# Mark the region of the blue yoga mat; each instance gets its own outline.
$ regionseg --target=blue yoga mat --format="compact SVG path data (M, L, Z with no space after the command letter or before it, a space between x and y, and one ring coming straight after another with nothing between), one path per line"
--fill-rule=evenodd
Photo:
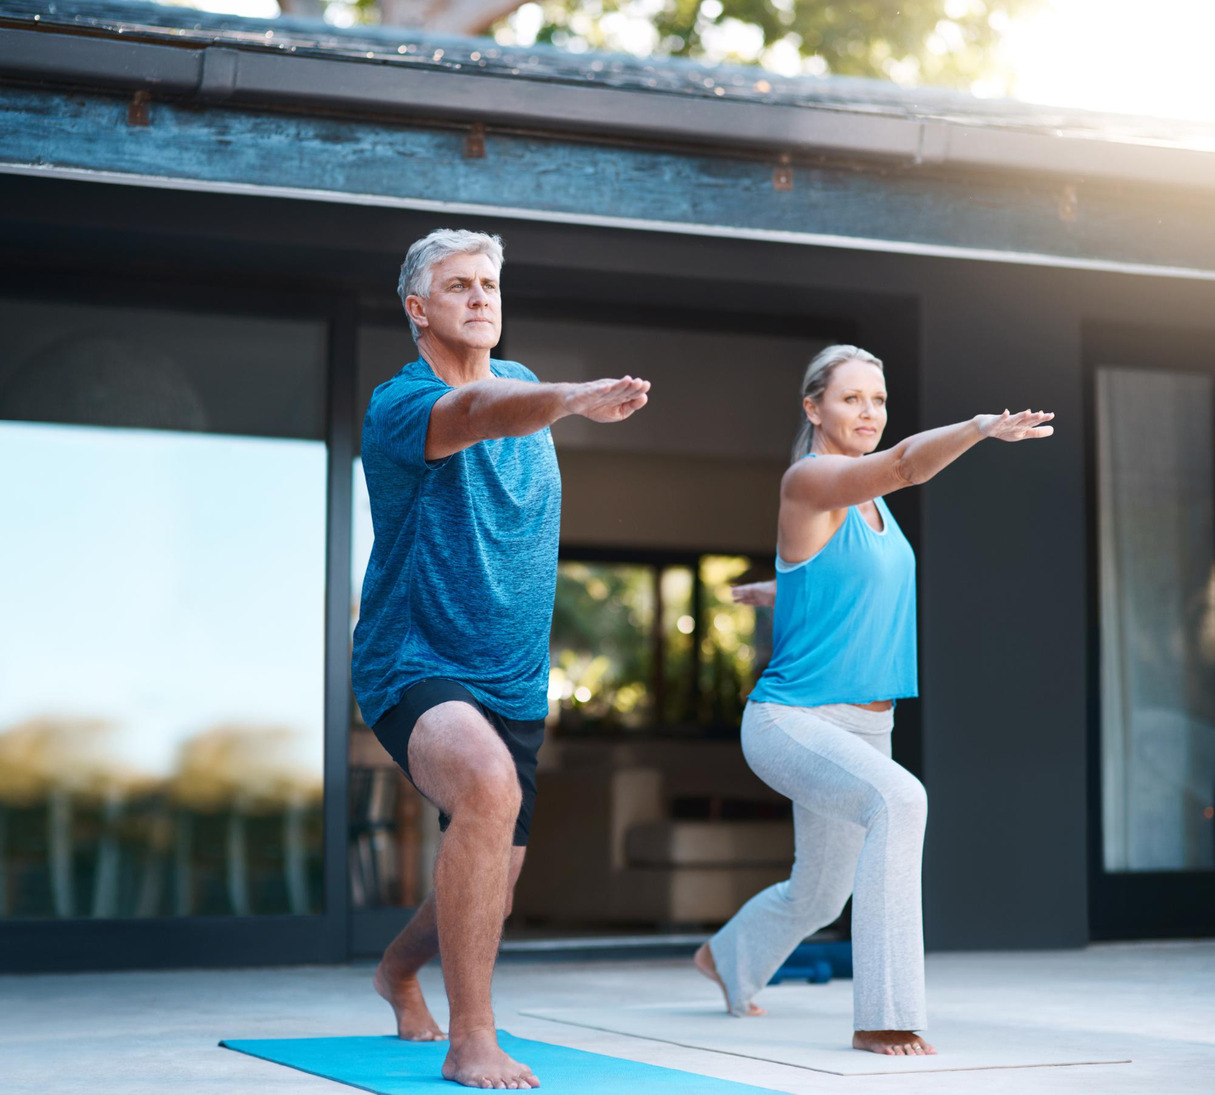
M414 1043L387 1036L280 1039L227 1039L220 1042L221 1046L380 1095L402 1095L429 1088L449 1092L463 1089L442 1079L440 1069L447 1052L446 1042ZM694 1093L700 1095L773 1095L773 1090L520 1038L499 1030L499 1042L505 1052L530 1066L541 1080L540 1095L617 1095L626 1090L646 1093Z

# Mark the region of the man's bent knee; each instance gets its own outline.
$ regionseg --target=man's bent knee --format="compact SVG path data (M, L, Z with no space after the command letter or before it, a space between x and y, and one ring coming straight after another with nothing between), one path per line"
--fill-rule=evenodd
M478 820L488 824L514 825L521 807L522 793L517 774L512 764L494 764L470 773L453 787L449 812L453 818Z

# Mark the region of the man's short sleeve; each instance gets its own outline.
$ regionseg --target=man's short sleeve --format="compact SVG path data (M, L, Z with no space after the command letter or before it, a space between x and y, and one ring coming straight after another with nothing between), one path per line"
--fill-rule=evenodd
M431 410L438 400L453 389L436 376L410 376L406 374L399 376L377 389L369 406L368 419L383 452L390 459L401 466L420 469L441 467L449 458L427 462L424 454Z

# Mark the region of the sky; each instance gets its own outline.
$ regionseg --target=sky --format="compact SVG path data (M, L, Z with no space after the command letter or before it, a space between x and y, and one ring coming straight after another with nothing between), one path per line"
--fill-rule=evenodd
M1210 78L1215 37L1215 0L1042 0L1042 9L1007 25L999 64L1013 74L1015 99L1051 105L1215 122L1215 97ZM612 15L614 36L642 54L654 37L644 15L662 0L632 0L628 9L634 15ZM261 17L272 17L278 10L277 0L176 0L210 10ZM522 43L531 43L542 21L538 3L527 3L512 18L512 36ZM783 73L799 65L806 72L822 73L822 63L797 57L796 49L773 49L765 61ZM754 31L739 24L715 31L717 48L746 52ZM339 2L330 5L329 18L341 24L353 19L352 10ZM947 0L959 12L992 0ZM974 91L991 95L992 87L981 83ZM703 8L712 9L719 0L703 0Z
M37 716L96 717L116 723L123 763L157 777L172 772L181 742L221 722L290 727L298 736L298 762L319 772L322 766L326 451L322 442L2 422L0 428L0 515L0 731Z

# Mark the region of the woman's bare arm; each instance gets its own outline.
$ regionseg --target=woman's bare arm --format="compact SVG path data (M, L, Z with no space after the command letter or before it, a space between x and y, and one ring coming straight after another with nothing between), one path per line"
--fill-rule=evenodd
M732 598L735 603L745 604L758 607L774 607L776 597L776 581L768 581L736 585L731 588Z
M1014 441L1051 436L1054 427L1044 424L1055 417L1051 412L1032 412L1027 410L1018 414L980 415L969 421L925 431L904 439L888 450L859 457L826 454L814 459L801 460L789 468L782 481L782 498L812 511L823 513L844 509L910 486L926 482L984 438Z

